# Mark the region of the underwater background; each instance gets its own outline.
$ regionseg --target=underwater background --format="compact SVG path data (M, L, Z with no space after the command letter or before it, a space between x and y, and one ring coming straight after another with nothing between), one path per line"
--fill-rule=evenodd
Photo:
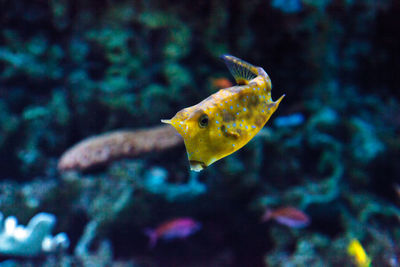
M231 1L225 0L171 1L96 0L0 0L0 266L174 266L371 266L400 266L400 0L261 0ZM234 81L219 57L223 54L232 54L266 70L273 84L272 97L286 96L265 127L243 148L199 173L191 172L182 140L170 127L161 125L160 119L168 119L181 109L198 103L219 89L233 85ZM154 228L176 218L189 218L201 223L201 229L183 239L161 240L151 249L145 229ZM310 219L305 227L297 227L274 220L262 220L265 210L278 210L284 207L292 207ZM350 245L356 239L362 246L351 252ZM28 238L38 228L36 237Z

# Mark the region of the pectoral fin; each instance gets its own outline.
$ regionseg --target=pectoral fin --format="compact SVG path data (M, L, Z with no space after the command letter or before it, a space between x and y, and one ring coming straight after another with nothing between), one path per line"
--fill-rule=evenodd
M221 130L224 135L224 136L228 137L232 137L236 139L240 137L239 133L237 133L237 132L226 129L226 128L227 127L223 126L222 125Z

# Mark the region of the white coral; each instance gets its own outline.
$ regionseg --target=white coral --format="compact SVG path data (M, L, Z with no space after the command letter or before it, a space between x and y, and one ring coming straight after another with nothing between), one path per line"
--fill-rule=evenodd
M17 218L13 216L10 216L5 219L3 224L3 216L0 211L0 254L12 256L36 256L45 253L68 248L69 242L67 235L64 233L60 233L55 236L51 236L51 232L54 226L56 219L54 215L46 213L40 213L36 215L31 219L26 227L18 224Z

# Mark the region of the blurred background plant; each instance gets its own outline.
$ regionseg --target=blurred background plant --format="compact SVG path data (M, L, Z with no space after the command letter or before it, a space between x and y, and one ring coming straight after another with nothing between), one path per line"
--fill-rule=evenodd
M400 113L399 99L400 41L400 2L393 0L372 1L297 0L205 1L132 1L0 0L0 211L7 216L16 215L24 225L35 214L43 211L57 215L56 232L66 232L71 240L69 251L63 256L49 255L41 261L46 266L65 266L69 264L105 266L256 266L352 264L346 248L352 238L360 239L375 266L397 266L399 255L399 207ZM117 157L104 161L109 164L83 171L59 173L57 163L64 151L85 138L119 129L141 129L158 125L160 119L172 117L178 110L201 101L216 90L212 80L224 78L234 81L218 58L223 53L232 54L264 68L272 78L274 99L285 92L286 98L270 122L245 148L213 165L198 176L189 173L184 146L179 146L149 154L128 154L134 158L112 162ZM143 229L178 216L190 216L203 223L202 231L185 241L161 244L149 251ZM295 206L311 217L311 224L305 229L293 229L271 222L261 224L260 219L266 207L278 207L287 205ZM30 266L32 259L13 259L5 263Z

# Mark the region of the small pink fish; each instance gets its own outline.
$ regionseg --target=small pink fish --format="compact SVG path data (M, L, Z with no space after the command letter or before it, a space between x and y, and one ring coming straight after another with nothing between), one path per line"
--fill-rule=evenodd
M152 249L156 244L159 239L169 240L179 238L183 239L189 236L197 231L201 228L201 224L198 222L188 217L184 217L180 218L177 218L163 223L154 229L146 229L145 234L149 236L150 241L149 245Z
M285 225L292 228L301 228L306 226L309 225L310 221L311 221L309 217L303 212L293 207L287 206L289 207L282 207L274 210L268 209L265 212L262 218L262 221L267 221L271 219L273 219L281 224Z

